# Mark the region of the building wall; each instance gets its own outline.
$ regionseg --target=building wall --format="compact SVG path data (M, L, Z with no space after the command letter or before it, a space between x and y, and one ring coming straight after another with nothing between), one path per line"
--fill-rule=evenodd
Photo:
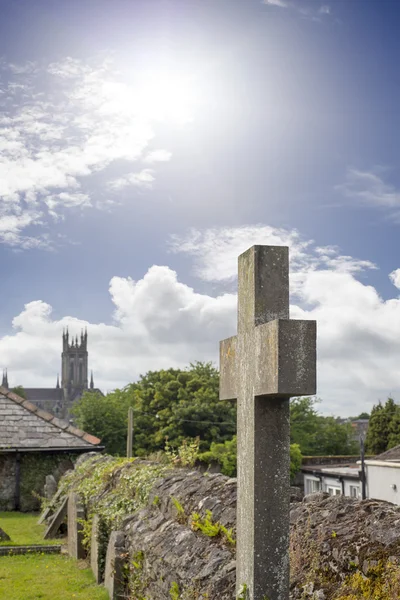
M32 452L20 455L20 482L19 509L23 512L35 512L40 510L40 497L43 497L45 481L46 476L52 474L57 481L68 469L72 468L76 455L72 454L63 454L39 453ZM17 459L15 454L6 454L0 454L0 511L16 510L15 500L16 494L16 469Z
M312 488L313 484L308 484L307 481L321 482L320 491L331 493L334 496L337 489L339 493L338 495L343 495L343 490L342 483L335 476L330 477L322 474L321 480L313 475L304 473L304 491L307 495ZM350 497L352 494L352 487L357 487L357 497L361 498L361 483L355 480L345 479L344 482L344 495ZM317 486L314 483L314 488ZM315 488L313 492L317 491Z
M378 466L366 465L367 481L367 494L369 498L384 500L400 505L400 468L385 466ZM396 486L396 490L391 486Z

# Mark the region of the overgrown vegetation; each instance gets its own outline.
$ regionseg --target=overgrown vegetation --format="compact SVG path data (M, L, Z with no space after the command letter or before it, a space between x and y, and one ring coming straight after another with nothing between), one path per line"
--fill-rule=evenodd
M206 510L206 515L203 517L197 513L192 513L191 518L191 528L195 531L199 531L209 537L221 537L225 543L231 546L235 546L236 542L233 536L233 529L228 529L219 522L214 522L212 518L212 513L210 510Z
M236 403L219 400L219 372L209 363L196 362L184 370L178 369L151 371L123 389L115 391L104 397L93 393L87 393L73 406L77 425L102 439L109 454L125 456L128 407L134 408L134 455L142 457L163 451L166 437L170 448L180 447L185 440L199 440L200 459L206 463L215 462L220 465L223 473L229 476L236 476ZM298 445L301 453L305 455L349 455L358 453L358 445L352 438L352 428L350 423L342 423L338 418L321 416L317 410L317 401L313 398L296 398L291 401L291 443ZM192 442L187 441L188 450Z
M104 397L91 393L85 394L75 406L74 411L78 426L101 438L108 454L125 455L126 449L127 416L130 405L134 410L134 434L133 452L135 456L145 456L163 449L167 437L171 447L180 447L184 439L194 439L199 436L201 452L208 450L212 442L221 443L233 437L236 429L236 407L234 403L219 400L219 372L209 363L197 362L185 370L175 369L152 371L140 377L138 382L130 384L121 390L116 390Z

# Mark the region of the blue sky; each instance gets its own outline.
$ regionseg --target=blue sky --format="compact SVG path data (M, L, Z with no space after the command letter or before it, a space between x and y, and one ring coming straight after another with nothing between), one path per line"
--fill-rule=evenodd
M90 357L100 387L108 390L125 384L147 369L187 364L191 359L216 360L219 339L235 332L235 258L252 243L289 243L292 255L292 317L319 318L319 392L324 413L356 414L391 393L400 398L399 228L400 224L399 120L400 92L398 69L400 6L390 0L245 0L129 0L3 1L0 28L0 244L3 289L0 319L0 362L9 368L11 384L51 385L59 368L60 332L68 322L72 331L88 324Z

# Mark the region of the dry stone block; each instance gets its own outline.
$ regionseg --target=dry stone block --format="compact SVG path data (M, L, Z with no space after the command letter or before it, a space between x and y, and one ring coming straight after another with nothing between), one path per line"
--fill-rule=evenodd
M48 539L56 537L57 533L58 533L60 528L64 521L67 514L68 504L68 498L66 495L62 500L62 501L58 509L51 520L44 535L44 539Z
M107 550L105 572L105 579L104 584L109 594L110 600L123 600L125 597L125 587L124 572L123 568L126 560L125 535L122 531L113 531L111 534Z
M99 526L100 518L97 514L93 516L92 525L92 532L91 539L90 556L91 568L95 577L97 585L101 583L102 579L101 567L99 563Z
M83 544L83 524L79 521L85 518L83 506L78 495L74 493L70 493L68 497L68 554L75 559L81 559L85 558L86 554Z
M47 475L45 481L44 491L45 497L49 500L51 500L56 493L57 491L57 483L53 475Z
M51 502L42 513L38 521L38 524L42 524L50 518L54 511L54 507L57 502L62 495L63 491L62 488L59 488L53 497Z

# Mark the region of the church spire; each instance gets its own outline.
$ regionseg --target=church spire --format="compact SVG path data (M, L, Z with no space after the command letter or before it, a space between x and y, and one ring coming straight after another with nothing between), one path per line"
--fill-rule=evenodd
M57 389L60 388L59 378L59 374L57 374L57 382L56 387Z
M93 373L93 371L91 371L90 389L94 389Z
M8 384L8 376L7 369L3 369L3 376L2 383L2 387L4 387L8 389L9 385Z

